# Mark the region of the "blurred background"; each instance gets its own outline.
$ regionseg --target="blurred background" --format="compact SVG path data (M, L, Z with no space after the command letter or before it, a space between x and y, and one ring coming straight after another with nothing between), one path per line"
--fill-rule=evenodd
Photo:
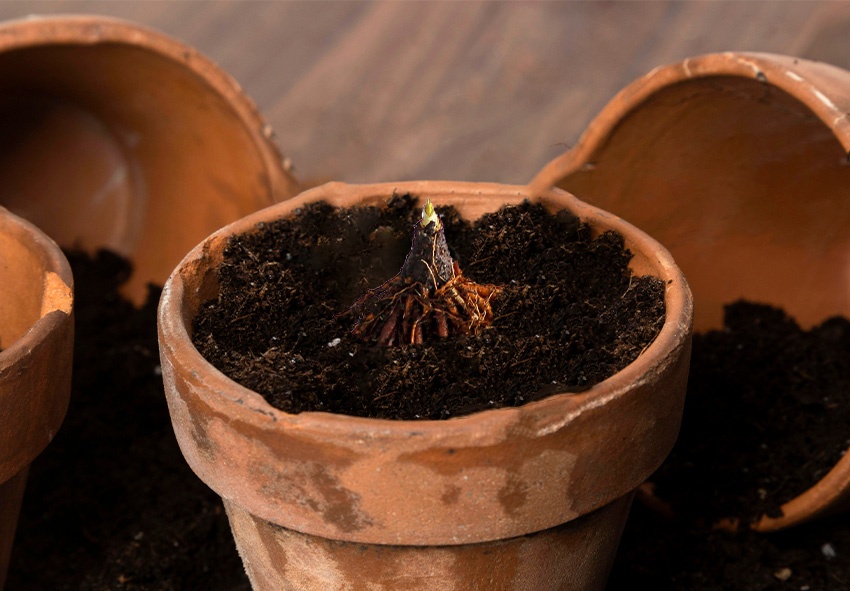
M436 179L525 183L548 161L573 143L596 113L624 86L659 65L708 52L743 50L791 54L850 68L850 3L814 2L581 2L546 3L494 2L99 2L0 2L0 19L20 18L29 14L94 13L134 20L187 42L216 61L244 87L275 130L282 149L292 159L297 177L310 184L328 180L359 182Z

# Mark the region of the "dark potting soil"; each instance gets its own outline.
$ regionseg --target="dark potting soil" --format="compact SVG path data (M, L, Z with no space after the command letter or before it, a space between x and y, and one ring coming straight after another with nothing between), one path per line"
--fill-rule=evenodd
M608 585L608 591L630 591L641 589L660 591L846 591L850 588L850 513L771 534L761 534L748 529L735 534L666 520L635 501L631 512Z
M672 503L677 518L666 518L635 502L608 587L610 591L640 588L677 591L709 591L731 589L742 591L794 590L839 591L850 589L850 513L777 533L761 534L744 528L736 534L711 529L718 518L736 516L749 523L763 514L778 515L780 505L813 485L838 461L850 444L850 321L836 316L805 332L779 308L739 301L726 307L724 329L695 335L689 384L681 435L671 456L651 479L658 484L656 495Z
M630 364L656 336L664 320L664 284L655 277L633 277L627 265L632 255L624 249L622 237L610 231L593 238L588 227L566 211L551 215L541 206L526 203L486 215L472 225L462 220L452 208L439 208L449 246L465 276L477 282L501 285L505 291L492 302L495 322L478 335L446 338L404 347L380 347L360 341L350 333L356 317L346 311L367 289L379 286L398 273L409 249L413 226L421 212L410 195L393 198L386 206L338 209L323 203L306 206L292 218L261 225L255 232L230 239L219 269L220 295L202 307L194 325L194 343L210 362L235 381L265 396L272 405L291 413L313 410L360 416L400 419L443 419L484 409L520 405L556 392L584 390Z
M160 290L152 288L146 305L137 310L116 291L130 274L128 262L103 251L93 259L77 253L68 253L75 279L75 310L76 326L72 391L69 412L55 439L33 463L18 527L6 589L10 591L57 590L82 591L181 591L192 590L249 591L249 585L233 541L220 499L194 475L181 455L170 424L159 367L156 328L156 306Z
M678 515L711 523L723 517L737 517L749 523L764 515L780 516L780 505L808 489L826 474L850 446L850 320L836 316L806 332L779 308L739 301L725 308L724 329L695 335L687 398L680 437L670 457L652 479L657 485L657 495L670 502Z

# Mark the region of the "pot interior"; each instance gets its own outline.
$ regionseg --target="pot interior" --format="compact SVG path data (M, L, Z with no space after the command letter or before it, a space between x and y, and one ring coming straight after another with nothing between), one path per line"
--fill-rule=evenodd
M0 204L33 222L63 246L91 250L106 247L133 260L136 270L128 292L137 301L143 299L147 281L162 283L181 257L210 232L239 217L271 203L271 187L263 157L246 125L227 100L188 65L194 57L187 50L184 63L149 49L115 41L88 45L45 45L0 52L0 106L6 116L0 126Z
M850 223L850 161L832 130L803 103L781 89L753 79L719 76L692 80L665 87L629 111L589 158L589 165L567 177L558 186L637 225L669 249L691 285L696 299L695 331L721 327L723 305L741 298L781 306L807 327L837 313L850 315Z

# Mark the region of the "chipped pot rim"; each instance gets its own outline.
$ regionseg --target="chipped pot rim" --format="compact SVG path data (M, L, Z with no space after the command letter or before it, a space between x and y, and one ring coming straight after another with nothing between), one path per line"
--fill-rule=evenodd
M0 377L6 372L26 358L31 351L44 341L62 324L69 321L73 313L74 302L73 291L74 285L72 272L69 263L58 245L35 225L0 206L0 232L13 234L14 238L38 256L42 264L45 291L39 317L22 336L0 351Z

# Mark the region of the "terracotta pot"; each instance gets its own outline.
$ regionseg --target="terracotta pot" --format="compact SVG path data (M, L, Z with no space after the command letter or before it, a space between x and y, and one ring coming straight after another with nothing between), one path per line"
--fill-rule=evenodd
M60 249L36 227L0 207L0 475L0 590L4 582L29 465L54 437L64 418L69 400L73 337L73 304L71 271Z
M0 104L5 114L0 129L0 204L33 222L62 245L91 249L106 247L131 259L137 269L125 292L138 302L144 299L148 282L162 283L184 254L212 231L233 220L297 193L297 187L274 142L271 130L235 81L196 50L161 34L127 22L96 16L32 17L0 24Z
M205 361L191 343L191 325L201 303L217 294L215 270L228 236L253 230L257 223L288 216L305 203L323 199L337 206L384 203L396 191L455 206L464 217L474 219L507 203L517 203L528 196L526 187L476 183L410 182L359 186L331 183L238 221L211 236L188 255L167 282L159 308L160 352L169 408L179 444L192 470L223 498L237 544L255 590L522 590L603 589L635 488L651 474L668 454L678 434L689 361L692 307L688 286L666 250L638 229L559 190L545 191L539 199L552 209L569 208L597 230L617 229L634 255L633 271L658 276L667 282L665 325L656 340L633 364L582 394L560 394L517 408L490 410L445 421L388 421L314 412L290 415L271 407L260 395L233 382Z
M725 53L692 58L653 70L620 92L591 123L574 148L548 164L532 184L541 189L555 184L636 224L668 247L692 285L696 304L695 328L701 330L721 327L723 304L742 298L780 306L807 327L838 313L850 317L850 286L847 269L850 246L850 210L846 205L850 183L850 72L825 64L770 54ZM763 531L778 529L850 507L850 452L820 482L782 507L784 518L765 518L755 526Z

